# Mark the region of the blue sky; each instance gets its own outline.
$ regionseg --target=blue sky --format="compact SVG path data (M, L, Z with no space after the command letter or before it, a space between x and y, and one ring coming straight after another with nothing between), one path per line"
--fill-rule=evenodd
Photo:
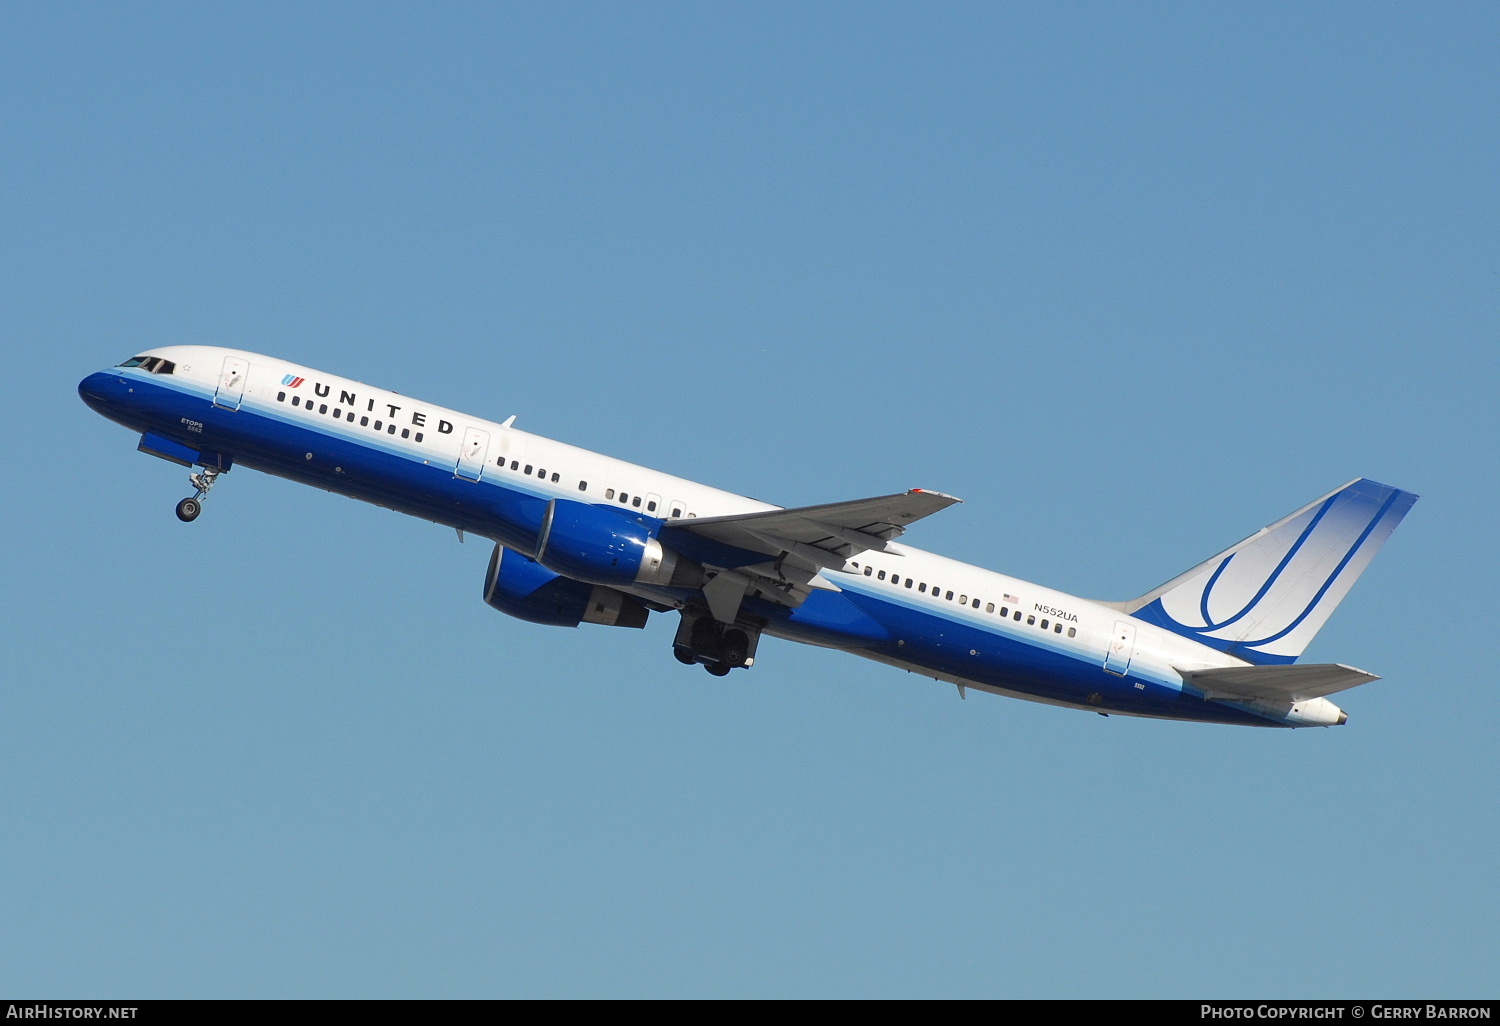
M1500 959L1495 671L1500 165L1494 5L1289 5L6 5L0 12L0 340L7 366L0 715L0 993L160 996L1494 996ZM195 525L172 518L186 478L76 400L77 380L150 345L193 341L265 351L790 506L929 486L967 500L911 531L914 544L1094 598L1135 596L1349 478L1368 475L1424 496L1305 656L1361 666L1385 678L1343 697L1351 722L1338 730L1264 731L1112 718L971 694L839 654L768 641L752 671L720 680L672 661L665 617L641 631L547 629L504 618L479 600L487 548L432 525L241 469L225 478Z

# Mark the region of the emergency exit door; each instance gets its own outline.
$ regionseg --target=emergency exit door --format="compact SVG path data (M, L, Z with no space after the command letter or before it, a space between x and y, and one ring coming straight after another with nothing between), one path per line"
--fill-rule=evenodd
M240 408L248 372L248 363L243 359L231 356L225 358L214 400L215 405L232 411Z
M463 438L454 476L472 481L479 481L482 475L487 454L489 439L488 433L471 427L467 429Z
M1127 674L1132 658L1136 635L1135 625L1119 620L1115 625L1106 655L1104 669L1108 672L1122 676Z

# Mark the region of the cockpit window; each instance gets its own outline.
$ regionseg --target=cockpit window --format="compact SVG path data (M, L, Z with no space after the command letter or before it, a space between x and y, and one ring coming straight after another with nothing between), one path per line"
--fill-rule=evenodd
M138 367L151 373L160 374L172 374L175 370L175 363L159 357L137 356L118 365L122 368L131 368Z

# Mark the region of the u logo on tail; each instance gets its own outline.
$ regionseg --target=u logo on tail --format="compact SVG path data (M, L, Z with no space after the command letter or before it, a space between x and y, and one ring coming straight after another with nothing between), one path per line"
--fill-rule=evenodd
M1367 479L1357 479L1304 507L1122 608L1135 616L1257 664L1293 662L1304 650L1419 496Z

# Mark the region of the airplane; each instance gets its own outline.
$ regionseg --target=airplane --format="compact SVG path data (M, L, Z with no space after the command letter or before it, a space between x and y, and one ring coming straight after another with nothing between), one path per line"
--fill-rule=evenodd
M927 489L786 509L526 432L511 417L498 423L275 358L235 349L187 345L155 348L81 380L79 395L94 410L140 434L138 450L188 467L195 493L177 504L178 519L193 522L219 478L238 464L429 520L495 542L481 592L489 606L533 624L642 628L652 613L679 615L672 653L719 676L754 665L763 635L832 648L972 690L1101 713L1239 725L1291 727L1342 725L1349 717L1326 696L1379 678L1344 664L1297 664L1297 658L1419 497L1364 478L1347 483L1132 601L1087 600L917 549L897 540L916 522L961 500Z

